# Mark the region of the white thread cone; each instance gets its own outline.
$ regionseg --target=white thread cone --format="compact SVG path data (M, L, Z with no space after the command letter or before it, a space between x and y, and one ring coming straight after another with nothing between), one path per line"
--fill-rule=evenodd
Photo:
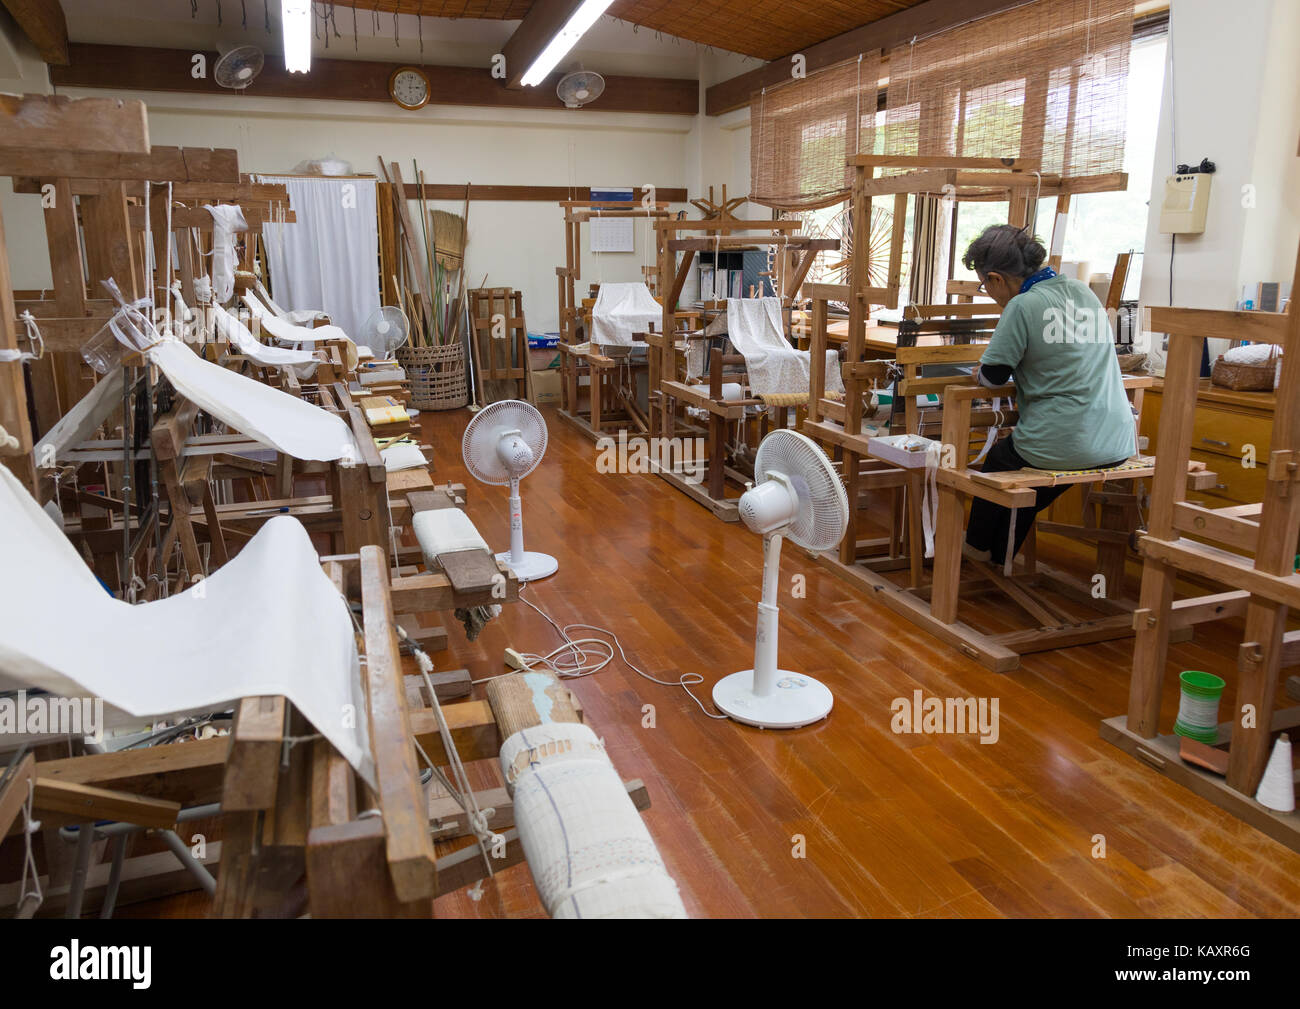
M1262 805L1270 809L1281 812L1290 812L1295 810L1295 800L1293 778L1291 745L1288 735L1283 733L1276 742L1258 788L1255 798Z

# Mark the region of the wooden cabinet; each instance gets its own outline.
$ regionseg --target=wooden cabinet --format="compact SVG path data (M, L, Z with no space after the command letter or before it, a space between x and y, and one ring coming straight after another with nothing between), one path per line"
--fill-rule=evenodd
M1194 416L1191 459L1203 462L1218 475L1215 487L1188 495L1188 501L1198 502L1203 494L1212 506L1257 503L1263 499L1266 467L1270 448L1275 397L1273 393L1237 392L1212 386L1207 378L1200 383ZM1158 382L1145 393L1141 433L1148 438L1146 451L1158 455L1159 419L1163 402L1163 382ZM1249 466L1248 448L1252 446L1255 466Z

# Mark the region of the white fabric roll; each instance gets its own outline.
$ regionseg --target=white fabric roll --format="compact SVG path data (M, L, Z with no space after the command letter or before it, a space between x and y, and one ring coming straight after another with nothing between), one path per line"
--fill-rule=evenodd
M287 515L270 518L231 561L190 589L166 599L132 606L109 595L69 541L8 469L0 466L0 688L39 688L64 697L102 697L108 728L144 718L221 710L243 696L285 695L370 784L375 784L353 624L345 603L323 571L307 532L298 520Z
M500 763L513 798L516 828L542 903L553 918L686 918L686 911L676 888L640 815L595 733L583 724L550 722L514 734L503 744ZM539 695L553 679L546 675L525 673L525 680L535 676Z
M432 570L437 567L437 558L440 554L472 549L490 549L470 519L462 509L453 507L421 511L416 513L412 520L412 527L425 559L426 566Z

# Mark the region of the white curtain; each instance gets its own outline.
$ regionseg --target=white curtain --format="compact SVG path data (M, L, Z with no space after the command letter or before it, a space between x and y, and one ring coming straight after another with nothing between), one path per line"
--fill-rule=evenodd
M272 293L277 303L287 310L320 309L329 314L331 320L356 341L366 318L379 306L377 196L375 179L342 179L257 175L258 182L285 184L297 219L295 224L264 224L263 235L270 267Z

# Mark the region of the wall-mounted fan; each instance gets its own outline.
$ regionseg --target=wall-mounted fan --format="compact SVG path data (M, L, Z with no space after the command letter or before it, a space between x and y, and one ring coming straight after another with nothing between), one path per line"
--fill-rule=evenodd
M717 708L737 721L766 728L795 728L825 719L834 703L828 687L809 676L777 668L779 609L777 605L780 551L783 537L808 550L821 552L835 547L846 533L849 503L843 485L825 454L809 437L783 428L771 433L760 443L755 460L755 484L740 498L740 518L750 530L763 536L764 566L755 643L754 668L726 676L714 686L712 697Z
M511 551L495 555L497 560L508 565L520 581L526 582L547 577L558 570L558 561L548 554L524 551L519 481L535 469L544 455L548 440L546 425L541 413L529 403L516 400L505 400L488 405L472 418L465 431L462 444L463 459L470 473L479 481L491 485L510 485Z
M242 90L248 87L262 71L264 64L264 53L258 46L249 44L236 46L218 46L219 57L213 69L214 79L219 86L235 90Z
M391 358L393 352L407 342L410 328L407 318L400 308L393 306L381 306L373 311L364 322L357 336L357 342L370 347L378 358L387 360Z
M592 71L578 70L569 73L562 77L557 85L557 94L567 108L577 109L597 99L603 92L605 85L603 76Z

